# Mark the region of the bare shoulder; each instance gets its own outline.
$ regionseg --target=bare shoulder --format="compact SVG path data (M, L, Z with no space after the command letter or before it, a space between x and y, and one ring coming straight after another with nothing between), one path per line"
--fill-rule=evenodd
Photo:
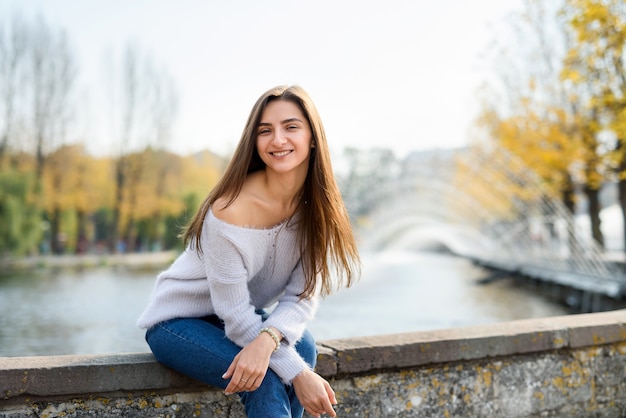
M241 195L239 195L230 205L226 206L229 199L226 197L221 197L216 200L212 206L212 210L215 217L229 224L241 226L247 225L245 206Z
M256 188L257 176L251 175L246 180L239 195L227 206L230 197L224 196L217 199L212 206L213 213L219 219L230 224L240 226L255 226L258 221L256 216L258 203L258 198L254 192Z

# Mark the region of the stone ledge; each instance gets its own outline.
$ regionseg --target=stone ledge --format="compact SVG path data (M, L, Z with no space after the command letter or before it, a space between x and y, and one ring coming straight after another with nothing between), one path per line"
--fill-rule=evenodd
M430 364L454 362L541 352L566 348L576 348L626 342L626 309L610 312L547 318L442 330L323 341L319 343L318 372L329 379L348 374L373 374L379 371L416 367ZM128 353L130 354L0 358L0 400L29 397L74 396L119 392L148 391L198 391L200 383L185 377L157 363L150 353Z
M8 399L21 396L46 396L86 394L125 391L154 390L168 388L181 388L197 386L201 383L173 371L157 363L151 353L131 353L114 355L72 355L41 357L24 357L0 358L0 398Z
M336 356L336 375L375 372L379 370L413 367L434 364L539 352L564 348L577 348L626 341L626 309L617 311L514 321L503 323L440 330L323 341L319 344L332 350Z

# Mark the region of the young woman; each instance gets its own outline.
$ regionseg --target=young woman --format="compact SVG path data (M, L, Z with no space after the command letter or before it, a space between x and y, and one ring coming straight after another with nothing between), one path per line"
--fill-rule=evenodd
M350 286L358 273L359 258L348 215L332 172L327 142L320 118L311 99L301 87L275 87L261 96L253 107L234 155L221 180L206 198L184 234L186 249L172 265L158 276L149 305L138 321L139 326L147 329L146 340L158 361L193 378L224 389L226 394L238 393L249 417L301 417L305 410L314 417L323 414L334 416L335 395L328 382L313 371L317 355L315 341L305 327L315 314L319 296L327 295L338 285Z

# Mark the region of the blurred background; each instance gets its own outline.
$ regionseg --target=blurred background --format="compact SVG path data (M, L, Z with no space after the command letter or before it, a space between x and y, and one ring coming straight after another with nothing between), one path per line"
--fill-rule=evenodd
M516 281L513 266L497 277L485 265L494 260L505 266L533 265L544 271L555 269L623 285L624 211L626 204L626 79L625 74L626 7L622 0L491 0L296 2L287 0L224 2L6 0L0 3L0 348L0 356L146 351L141 332L133 324L147 302L155 277L182 249L178 234L221 175L257 96L278 84L299 84L310 92L322 116L331 147L334 167L359 240L363 261L361 282L326 299L311 327L318 339L414 331L565 314L581 306L576 295L559 302Z

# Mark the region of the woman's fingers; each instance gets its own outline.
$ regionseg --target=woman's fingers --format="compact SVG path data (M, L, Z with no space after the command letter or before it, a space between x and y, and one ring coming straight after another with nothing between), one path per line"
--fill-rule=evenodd
M325 382L325 387L328 397L329 400L332 406L337 404L336 396L334 391L330 385L331 384L326 381Z
M321 414L326 414L332 417L337 416L332 405L337 403L335 395L329 383L324 379L312 371L306 370L296 377L293 382L294 387L296 394L302 405L308 413L314 416L318 416Z
M332 417L336 417L336 413L334 409L330 403L321 403L316 406L310 406L305 408L306 412L312 416L319 417L323 414L325 414Z
M230 378L231 379L224 392L225 394L229 395L238 391L241 378L242 374L237 368L239 358L240 354L238 354L234 359L227 370L222 377L226 379Z
M225 390L225 394L229 395L233 393L245 391L253 391L259 388L261 383L263 379L263 376L244 378L239 378L238 381L235 375Z
M225 379L231 379L225 390L225 394L229 395L233 393L245 391L252 391L258 389L262 382L265 375L266 369L263 363L259 364L254 362L249 363L245 360L241 360L243 351L236 356L226 372L222 377Z
M235 357L223 378L232 378L224 392L228 394L244 391L252 391L257 389L261 384L269 366L270 357L273 351L273 346L266 340L258 337L241 350Z

